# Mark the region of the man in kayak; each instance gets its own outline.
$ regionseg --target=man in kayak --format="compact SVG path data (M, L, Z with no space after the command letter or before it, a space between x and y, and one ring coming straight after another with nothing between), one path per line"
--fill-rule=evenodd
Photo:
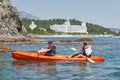
M48 48L46 49L42 49L38 51L38 56L39 54L39 53L47 56L54 56L56 53L56 47L54 46L52 41L48 41Z
M83 57L90 57L92 54L92 49L90 45L89 46L87 42L83 42L82 46L81 47L80 51L72 55L71 58L76 57L74 58Z

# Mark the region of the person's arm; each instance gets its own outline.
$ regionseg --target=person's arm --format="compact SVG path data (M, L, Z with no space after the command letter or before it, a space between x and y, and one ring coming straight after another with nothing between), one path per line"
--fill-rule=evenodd
M42 49L36 52L40 53L44 53L48 51L50 51L50 49Z
M79 52L80 54L83 53L83 46L81 46L81 49L80 47Z

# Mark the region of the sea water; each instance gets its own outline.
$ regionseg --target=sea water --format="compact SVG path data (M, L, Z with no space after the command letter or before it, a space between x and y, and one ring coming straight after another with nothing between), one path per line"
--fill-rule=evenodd
M26 61L16 60L12 59L11 54L10 52L6 53L0 53L0 80L120 80L120 38L118 37L98 37L96 38L91 38L95 43L91 45L93 49L93 55L102 56L106 57L105 58L105 61L100 63L92 63L72 62L54 61ZM47 46L47 44L43 43L40 44L21 44L11 45L7 46L13 49L14 50L32 51L36 51L42 48L46 48ZM80 44L66 43L64 44L55 44L55 45L57 48L57 54L71 55L75 52L70 49L72 47L73 47L77 49L82 45ZM57 38L53 37L55 38L43 38L41 39L50 40L75 40L80 38L71 37L67 38Z

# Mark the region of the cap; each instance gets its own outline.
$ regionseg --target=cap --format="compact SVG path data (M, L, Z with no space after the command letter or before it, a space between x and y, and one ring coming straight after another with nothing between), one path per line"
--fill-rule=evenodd
M52 44L53 42L52 41L48 41L48 44Z

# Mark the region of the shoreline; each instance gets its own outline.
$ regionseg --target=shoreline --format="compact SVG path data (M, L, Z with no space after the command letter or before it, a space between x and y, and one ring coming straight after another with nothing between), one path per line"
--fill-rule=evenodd
M83 38L84 37L89 37L87 38L92 37L120 37L120 36L107 35L30 35L32 36L40 38L41 37L79 37Z
M0 45L7 44L35 44L44 43L48 42L44 39L42 39L42 37L55 38L53 37L60 38L62 39L63 38L71 38L69 37L73 38L71 37L76 38L84 38L82 39L86 38L90 38L89 39L94 37L98 37L98 38L103 37L107 38L105 37L118 38L120 37L120 36L106 35L37 35L31 34L28 36L18 36L10 37L12 36L4 37L6 36L2 37L4 36L0 36ZM60 41L56 41L56 43L63 43L67 42L72 43L78 43L76 41L74 42L75 41L63 40L58 40Z
M0 45L7 44L34 44L47 43L47 40L41 38L44 37L80 37L80 35L75 35L77 36L71 35L30 35L29 37L25 36L21 36L7 37L0 37ZM54 42L57 43L76 43L84 41L91 41L89 42L93 43L91 39L84 36L82 36L83 38L82 39L74 40L59 40Z

